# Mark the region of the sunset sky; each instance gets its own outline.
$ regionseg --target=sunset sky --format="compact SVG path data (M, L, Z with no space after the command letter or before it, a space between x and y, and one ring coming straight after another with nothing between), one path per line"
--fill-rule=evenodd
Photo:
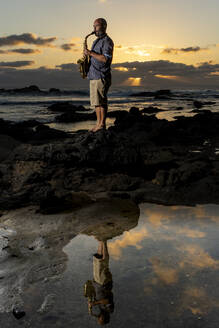
M77 59L81 57L84 37L93 30L93 21L99 17L105 18L108 23L107 33L113 40L115 45L112 66L114 86L141 86L148 89L161 87L204 88L219 88L219 40L218 36L219 24L218 18L219 6L218 0L183 0L146 0L82 0L81 2L73 0L36 0L14 0L0 4L0 22L1 26L0 43L0 87L22 87L29 84L36 84L42 88L56 87L70 89L87 87L88 81L81 78L77 70ZM92 35L88 40L89 49L96 37Z

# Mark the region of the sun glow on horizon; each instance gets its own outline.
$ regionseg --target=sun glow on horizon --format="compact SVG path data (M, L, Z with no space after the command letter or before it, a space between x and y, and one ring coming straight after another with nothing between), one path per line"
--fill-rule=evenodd
M124 81L122 85L131 86L140 86L141 84L141 79L143 78L137 77L129 77L128 79Z
M180 79L180 77L175 75L169 75L155 74L154 76L159 78L170 79L177 80L175 79Z

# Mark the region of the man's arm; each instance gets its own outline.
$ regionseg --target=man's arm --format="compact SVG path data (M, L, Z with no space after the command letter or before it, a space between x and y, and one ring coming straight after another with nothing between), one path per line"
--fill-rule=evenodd
M107 60L107 59L104 55L100 54L98 54L95 52L87 49L86 51L85 49L85 54L88 55L92 56L98 60L104 62L108 61Z
M98 54L93 51L91 51L90 54L92 56L98 60L104 62L108 61L107 60L105 56L101 54Z
M106 63L107 61L112 59L113 57L114 44L113 42L109 40L108 42L108 40L104 43L102 51L104 53L102 54L98 54L94 51L93 51L86 49L85 50L85 54L88 55L92 56L98 60L103 62Z
M110 39L106 39L108 40L105 40L103 45L102 52L106 59L106 61L112 61L113 57L114 44L112 40Z

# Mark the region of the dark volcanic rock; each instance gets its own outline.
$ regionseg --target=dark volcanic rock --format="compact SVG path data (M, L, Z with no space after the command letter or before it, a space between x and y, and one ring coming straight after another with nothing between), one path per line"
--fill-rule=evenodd
M62 114L55 117L55 120L58 122L66 122L64 123L76 122L92 120L96 120L96 114L95 112L91 113L86 113L88 112L82 113L80 113L76 111L66 111L66 112ZM123 113L127 111L121 110L115 110L117 111L112 111L107 113L107 117L110 118L123 118L125 114ZM137 107L133 107L129 110L132 110ZM77 110L79 110L78 107Z
M163 110L156 107L150 106L148 107L146 107L141 110L142 113L146 113L150 114L154 113L152 114L157 113Z
M64 101L60 102L54 103L46 108L54 112L64 112L68 113L69 112L82 111L86 111L85 107L81 105L77 106L73 104L68 101Z
M41 142L43 143L48 141L48 140L60 138L66 138L70 135L69 134L63 131L58 130L54 129L35 120L29 120L17 123L0 119L0 133L3 135L8 135L21 142L30 143L34 143Z
M184 108L181 106L179 106L174 109L178 110L182 110Z
M146 92L148 91L143 92L139 92L130 94L129 96L140 97L138 96L145 97L154 97L158 99L165 99L165 97L167 98L173 95L171 91L172 90L166 89L163 89L155 91Z
M60 93L61 92L60 89L54 88L50 88L49 91L49 93Z
M3 91L9 92L8 93L25 94L35 93L39 94L40 93L44 93L44 91L40 90L38 86L34 85L30 85L30 86L22 88L8 89Z
M194 102L193 100L193 103L194 107L198 109L203 107L205 105L213 105L217 103L215 102L210 101L204 102L203 102L195 100Z
M198 109L202 107L203 107L203 103L199 101L195 100L193 103L194 107L196 107Z
M52 131L52 136L48 136L51 131L41 124L35 127L35 139L43 136L51 140L44 140L40 143L28 143L25 135L25 143L13 141L14 129L10 128L10 122L0 121L4 132L2 137L2 153L0 165L0 209L14 208L29 204L37 204L42 211L53 213L74 208L75 204L71 196L73 192L85 192L93 196L103 193L109 197L130 198L136 202L148 201L169 204L219 203L219 157L214 150L219 147L219 114L206 110L191 117L182 117L174 121L160 120L153 115L144 115L137 107L133 107L128 111L117 113L114 125L105 130L100 130L95 133L88 131L78 131L69 137L53 138L56 132ZM10 137L6 138L7 132Z
M83 113L71 112L68 112L64 113L55 117L55 120L58 122L64 122L68 123L73 122L77 122L91 120L96 120L96 113Z

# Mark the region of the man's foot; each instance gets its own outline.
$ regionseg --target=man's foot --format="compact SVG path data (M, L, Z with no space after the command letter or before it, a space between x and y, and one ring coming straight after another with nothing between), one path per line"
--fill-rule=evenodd
M97 125L93 128L88 131L96 132L98 130L102 129L106 130L106 124L102 123L104 124L99 124Z
M95 132L95 130L100 126L98 125L89 130L90 131Z
M106 125L102 124L100 125L96 128L95 127L94 132L98 131L98 130L102 129L106 130Z

